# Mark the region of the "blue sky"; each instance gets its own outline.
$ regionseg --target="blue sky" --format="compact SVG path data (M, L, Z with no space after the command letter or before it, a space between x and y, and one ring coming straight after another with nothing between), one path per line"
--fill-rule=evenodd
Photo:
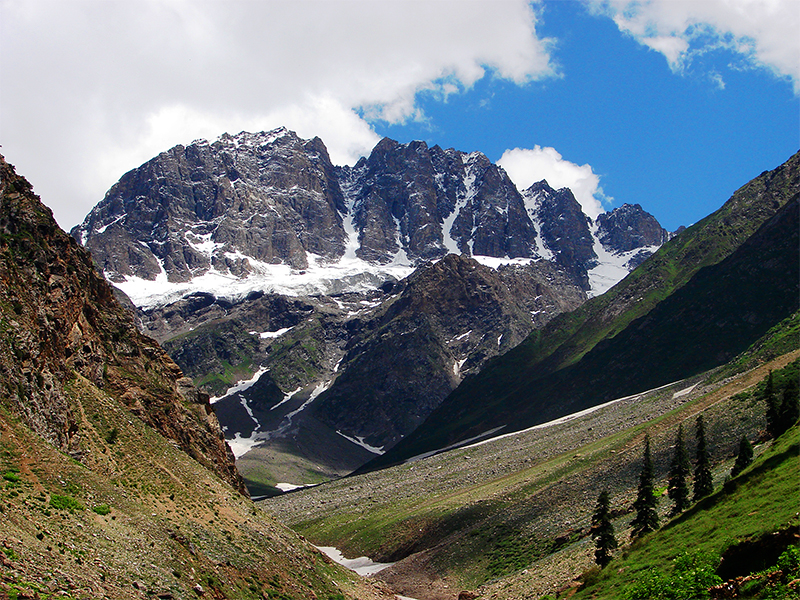
M663 55L620 33L613 21L592 16L578 2L547 2L537 32L557 40L552 55L561 76L520 86L487 76L466 93L450 96L445 103L423 94L420 103L429 120L392 126L376 121L376 132L404 142L414 139L463 150L480 150L496 162L508 148L554 147L569 162L591 165L611 203L605 202L606 210L625 203L639 203L670 230L687 226L717 209L736 189L765 170L775 168L800 149L800 106L790 81L777 78L764 68L744 67L740 57L725 49L710 52L684 73L673 73ZM724 89L713 79L721 76Z
M0 0L0 152L29 179L65 229L78 223L122 174L174 145L231 133L289 127L304 137L321 136L336 164L353 163L385 135L406 143L414 139L466 151L480 151L504 166L521 189L543 177L556 187L569 185L590 215L626 203L639 203L668 229L691 224L719 207L738 187L765 170L775 168L800 148L800 3L796 0L429 0L300 0L296 1L142 0L107 2L100 0Z

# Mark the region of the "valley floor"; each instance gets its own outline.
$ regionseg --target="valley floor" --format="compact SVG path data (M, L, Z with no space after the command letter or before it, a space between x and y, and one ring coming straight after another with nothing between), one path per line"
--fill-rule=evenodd
M799 350L734 377L717 381L713 373L620 400L585 414L369 474L350 477L264 501L263 507L317 544L337 547L347 556L367 556L381 562L398 562L375 576L398 593L423 600L454 600L462 590L480 591L481 597L498 599L535 598L569 587L578 575L593 565L593 545L589 536L591 513L600 490L610 490L618 539L627 541L641 462L642 442L646 432L651 436L657 488L666 493L666 477L677 425L683 422L689 450L693 452L694 419L702 412L713 458L715 486L720 487L729 472L742 432L752 437L765 428L763 403L744 393L773 371L800 357ZM664 517L670 506L665 496L658 507ZM756 446L757 455L765 445Z

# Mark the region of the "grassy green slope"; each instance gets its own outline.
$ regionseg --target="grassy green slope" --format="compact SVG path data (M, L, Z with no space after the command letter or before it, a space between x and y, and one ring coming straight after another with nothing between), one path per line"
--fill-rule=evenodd
M526 366L536 365L535 374L542 374L576 362L598 342L616 335L635 319L647 313L656 305L690 280L695 273L704 267L716 264L731 254L765 222L800 192L800 151L778 168L762 174L742 187L718 210L684 231L664 245L657 253L607 293L590 301L574 312L556 319L538 335L533 336L520 350L525 357Z
M588 523L596 496L603 487L611 490L619 538L626 542L640 463L643 433L651 434L659 488L663 489L677 426L681 422L691 448L694 419L699 412L704 413L713 451L715 485L719 488L730 470L733 455L743 432L753 439L764 426L764 408L757 389L768 370L793 365L787 376L797 376L797 350L734 378L721 387L699 385L692 396L684 395L699 379L666 388L642 398L621 403L551 428L522 433L477 447L458 449L421 461L345 479L269 501L267 505L315 543L340 547L347 556L368 555L381 561L405 559L399 572L382 575L407 596L427 598L408 581L432 579L455 590L482 587L485 598L499 599L534 598L558 588L591 565ZM765 529L752 529L753 536L785 521L786 506L798 503L785 487L785 504L778 516L762 519ZM784 337L792 322L770 334L771 339ZM670 507L668 499L662 498L659 509L663 520ZM721 534L729 529L726 520L715 523ZM785 378L776 370L776 385L782 386ZM768 502L773 502L772 492L764 492ZM772 346L766 338L760 346ZM742 537L751 530L744 526ZM748 487L746 493L758 495Z
M672 563L679 555L688 550L718 556L731 546L742 542L756 540L764 535L798 526L800 522L797 511L800 504L800 428L796 426L775 441L751 466L721 489L663 527L626 550L577 594L572 598L624 598L627 589L647 575L649 570L656 566L664 574L670 574ZM765 566L758 563L758 555L750 557L753 571Z
M271 517L135 417L125 407L78 376L68 384L71 406L76 415L82 463L60 453L0 407L0 598L106 598L113 599L155 597L181 599L202 597L247 599L252 598L341 600L391 598L328 560Z

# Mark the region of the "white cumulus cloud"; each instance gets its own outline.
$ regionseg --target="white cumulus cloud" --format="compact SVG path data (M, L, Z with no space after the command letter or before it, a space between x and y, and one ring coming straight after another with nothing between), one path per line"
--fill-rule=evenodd
M443 99L490 75L521 84L553 74L548 41L536 35L537 4L522 0L441 0L426 2L403 0L306 0L302 1L134 0L126 2L91 0L0 0L0 133L5 157L30 179L65 228L77 223L123 173L177 143L188 143L199 137L214 139L221 134L286 126L305 137L321 136L336 163L351 162L371 149L377 139L368 119L381 119L394 123L422 117L416 99L421 90L432 92Z
M505 151L497 163L504 169L520 191L524 190L534 183L546 179L549 185L555 189L566 187L570 188L586 215L594 219L604 211L601 200L606 199L600 185L600 179L589 164L579 165L564 159L561 154L551 147L541 147L537 145L532 149L517 148Z
M800 93L800 3L796 0L587 0L590 7L596 12L610 16L622 31L632 36L641 43L663 54L674 71L681 71L691 60L694 55L712 48L725 48L737 53L752 64L769 69L778 76L792 79L796 93Z

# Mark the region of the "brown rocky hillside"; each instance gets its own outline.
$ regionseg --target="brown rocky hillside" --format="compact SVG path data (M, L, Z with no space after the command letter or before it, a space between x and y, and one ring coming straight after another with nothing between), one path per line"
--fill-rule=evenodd
M90 255L56 225L50 210L32 193L31 185L3 160L0 164L2 203L0 210L0 301L2 332L0 336L0 382L3 406L51 444L80 461L85 458L86 444L78 424L79 416L71 409L67 387L76 377L82 377L103 392L122 402L132 413L175 442L190 455L240 491L246 493L206 395L199 392L155 341L137 332L132 314L118 304L105 280L95 272Z
M389 593L330 562L304 540L255 507L247 496L206 395L199 392L155 341L137 332L131 315L116 302L108 285L95 273L89 253L59 229L26 180L0 157L0 506L0 598L151 598L172 599L205 598L265 598L330 600L391 598Z

